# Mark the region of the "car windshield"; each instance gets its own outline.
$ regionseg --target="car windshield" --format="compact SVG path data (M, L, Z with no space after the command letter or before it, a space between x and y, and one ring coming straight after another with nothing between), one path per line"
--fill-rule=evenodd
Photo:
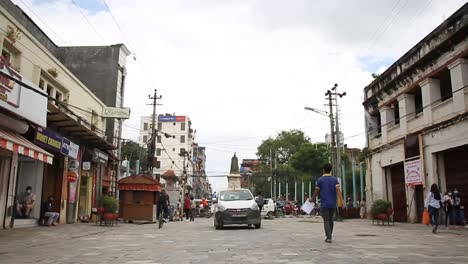
M252 200L253 198L250 192L246 190L231 190L227 191L224 191L220 192L219 196L219 200L224 201L228 201L247 200Z

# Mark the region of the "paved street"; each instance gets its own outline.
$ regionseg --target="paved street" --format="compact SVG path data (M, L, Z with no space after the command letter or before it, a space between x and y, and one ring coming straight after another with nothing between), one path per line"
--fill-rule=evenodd
M468 231L460 228L453 230L442 230L436 235L431 234L430 229L421 225L399 224L388 227L373 225L369 221L351 220L336 224L335 241L331 244L325 244L320 218L286 218L263 221L261 230L239 227L217 231L213 228L212 219L198 219L194 222L170 222L159 231L156 225L119 224L115 227L101 227L90 224L63 225L53 228L42 227L0 231L0 263L37 263L171 263L396 263L467 263L468 255Z

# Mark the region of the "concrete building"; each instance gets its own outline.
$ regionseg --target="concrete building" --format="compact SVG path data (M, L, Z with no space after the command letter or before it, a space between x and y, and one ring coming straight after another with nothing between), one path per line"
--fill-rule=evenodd
M174 171L175 175L180 179L183 174L184 166L188 177L187 180L187 187L191 190L193 177L192 176L194 172L192 162L193 156L194 131L191 127L191 120L186 116L179 116L166 114L164 115L158 115L157 124L156 128L158 132L156 140L156 148L155 155L160 163L160 168L154 168L154 176L159 177L169 170ZM141 119L140 144L145 145L150 138L151 130L151 117L142 117ZM187 153L185 156L180 153Z
M151 139L152 127L152 120L151 116L142 116L140 122L140 128L139 141L140 145L146 148L147 146L148 141Z
M366 194L369 206L375 200L380 198L387 199L393 203L395 221L419 222L422 216L425 196L433 183L438 184L442 192L456 188L461 191L462 197L468 197L468 123L468 4L466 4L412 48L364 89L364 101L368 147L366 184Z
M2 53L2 72L20 81L7 81L1 78L8 89L1 89L0 148L0 226L4 228L21 226L36 225L40 216L40 203L50 195L56 196L54 210L60 213L60 223L73 223L80 216L88 216L103 192L110 192L110 178L114 145L105 140L106 119L101 116L106 104L101 100L65 65L58 59L63 50L58 46L17 6L8 0L0 0L0 49ZM32 186L37 200L30 219L21 219L15 212L15 199L22 196L26 186Z

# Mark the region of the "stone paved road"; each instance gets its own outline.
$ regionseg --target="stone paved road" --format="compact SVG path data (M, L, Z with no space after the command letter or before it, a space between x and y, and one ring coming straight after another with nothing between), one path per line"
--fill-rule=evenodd
M324 243L323 227L318 218L284 218L263 221L261 230L234 227L218 231L213 228L212 219L198 219L194 222L172 222L165 225L163 229L158 230L156 225L120 224L116 227L100 227L89 224L64 225L53 228L42 227L10 230L0 230L0 264L16 263L112 263L116 264L169 263L327 263L468 263L468 231L460 228L453 230L441 230L438 235L433 235L429 228L420 225L400 224L388 227L376 226L365 220L349 220L336 224L334 240L332 244Z

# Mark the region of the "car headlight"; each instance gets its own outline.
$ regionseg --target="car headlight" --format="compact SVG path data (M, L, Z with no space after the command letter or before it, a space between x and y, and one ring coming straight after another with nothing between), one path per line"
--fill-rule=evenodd
M220 211L225 211L226 209L226 207L220 204L217 205L217 210Z
M256 203L252 205L251 208L253 210L259 210L259 208L257 204Z

